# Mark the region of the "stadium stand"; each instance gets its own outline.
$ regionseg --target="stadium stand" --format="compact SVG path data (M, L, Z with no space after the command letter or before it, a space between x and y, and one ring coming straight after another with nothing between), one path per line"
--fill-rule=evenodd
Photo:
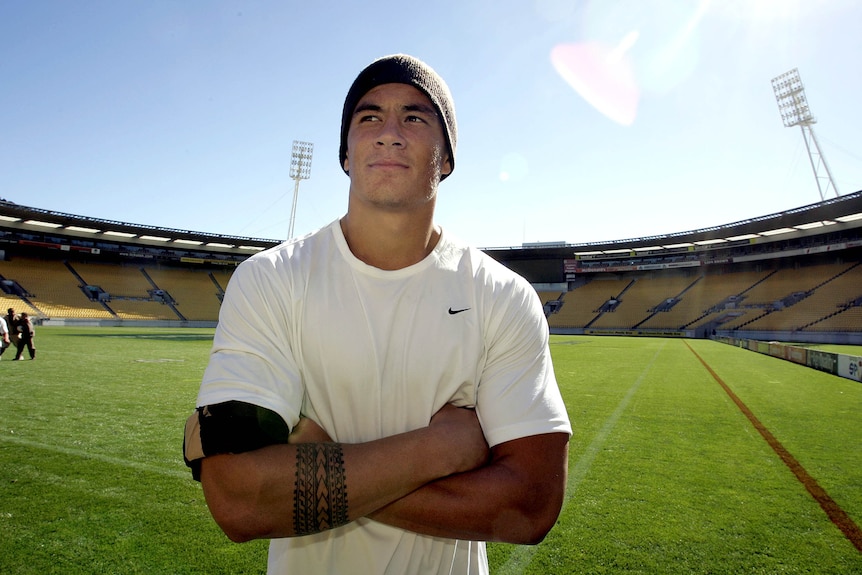
M561 328L584 327L588 325L604 312L600 311L603 305L616 297L630 284L632 280L612 279L605 279L584 284L565 294L562 300L563 304L557 313L549 316L549 325L553 328Z
M525 245L520 248L486 248L486 252L539 284L544 291L559 284L564 292L562 308L547 311L552 333L632 333L636 335L668 335L668 331L688 337L702 337L714 335L844 343L862 343L862 323L858 322L862 295L859 290L858 265L862 258L862 191L796 209L706 229L644 238L576 245L538 250ZM604 287L611 281L630 285L613 311L607 310L592 314L575 303L580 298L594 312L609 300ZM549 262L542 274L537 274L536 261ZM559 271L555 277L548 269L556 264Z
M862 266L859 262L850 264L839 264L812 266L803 270L784 270L780 281L781 288L786 292L772 291L780 298L766 304L768 312L747 323L739 324L736 329L787 331L796 331L805 329L820 330L836 329L841 331L843 323L838 316L853 308L847 306L855 299L862 296ZM765 284L777 278L778 274L774 274ZM848 298L848 294L856 294ZM862 326L857 323L857 329ZM846 317L853 317L852 313Z
M0 273L5 281L14 281L25 290L26 294L20 294L13 298L8 293L4 299L10 300L8 304L4 303L2 310L12 307L19 311L25 311L29 306L29 313L35 313L37 317L57 317L103 319L109 319L113 316L104 306L97 302L90 301L79 288L77 280L69 271L60 260L42 260L35 258L23 257L7 261L0 261Z
M222 296L235 266L253 253L277 245L280 241L245 237L225 236L182 230L175 230L79 216L19 205L0 199L0 298L5 306L28 311L39 322L97 322L101 325L120 325L130 322L161 324L171 321L180 325L215 325Z
M616 241L573 244L554 242L482 250L528 279L536 287L553 333L631 333L637 335L717 336L862 344L862 191L794 209L704 229ZM277 245L280 241L160 228L62 213L0 201L0 305L30 310L39 321L66 323L98 321L100 325L122 325L130 322L187 325L215 325L222 296L235 266L255 252Z
M732 305L735 297L763 279L768 273L761 271L742 271L721 274L709 273L699 276L674 306L663 312L655 314L644 322L640 327L663 329L681 329L717 321L729 312L720 304L727 302Z
M70 271L78 275L86 286L97 286L105 296L105 303L119 319L140 320L161 320L178 319L163 302L154 300L149 292L152 288L139 268L106 263L76 262L68 264Z
M641 277L632 283L620 298L620 303L612 313L605 313L593 323L591 327L600 328L637 328L651 317L662 312L655 310L661 306L669 306L697 279L693 277L654 274Z
M164 268L156 269L147 269L148 274L159 288L165 290L175 300L174 304L183 317L189 320L195 320L210 321L217 318L221 301L220 297L229 280L231 274L230 270L217 270L218 274L204 270L191 270Z

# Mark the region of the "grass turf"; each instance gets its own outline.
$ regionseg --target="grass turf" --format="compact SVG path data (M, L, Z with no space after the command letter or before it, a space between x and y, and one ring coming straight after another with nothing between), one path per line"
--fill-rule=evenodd
M690 350L695 350L859 525L862 521L862 425L862 384L738 348L707 341L664 339L577 337L553 337L551 346L558 379L576 431L571 444L567 501L556 527L539 547L489 544L492 573L808 573L831 574L862 572L862 556L836 528ZM37 335L38 360L13 362L7 351L0 365L0 573L263 573L267 543L232 544L221 534L208 515L198 483L192 481L181 460L182 426L193 405L211 341L212 330L40 328Z
M4 545L0 560L0 573L261 573L265 566L266 543L237 546L227 540L209 517L200 488L185 470L181 455L183 423L194 406L196 392L211 343L212 330L51 329L37 328L38 359L12 362L7 351L0 363L0 535Z

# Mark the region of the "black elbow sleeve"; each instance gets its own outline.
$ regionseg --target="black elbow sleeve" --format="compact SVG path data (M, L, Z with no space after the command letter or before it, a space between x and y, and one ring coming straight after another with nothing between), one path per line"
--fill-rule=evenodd
M226 453L241 453L258 449L271 445L287 443L290 430L280 415L266 408L239 401L230 401L222 403L200 407L187 419L184 433L183 454L186 465L191 468L194 480L200 481L201 460L208 456Z

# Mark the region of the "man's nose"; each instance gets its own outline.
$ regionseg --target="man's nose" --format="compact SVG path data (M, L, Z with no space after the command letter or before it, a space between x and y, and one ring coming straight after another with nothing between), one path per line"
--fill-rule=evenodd
M402 127L400 120L396 118L387 118L383 123L377 139L379 145L395 145L402 146L404 142Z

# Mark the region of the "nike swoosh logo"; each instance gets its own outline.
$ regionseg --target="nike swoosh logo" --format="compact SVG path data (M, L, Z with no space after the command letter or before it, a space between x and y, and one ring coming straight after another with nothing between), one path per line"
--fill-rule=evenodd
M462 309L454 310L450 307L448 311L449 314L452 315L458 314L467 311L471 309L472 308L466 308Z

